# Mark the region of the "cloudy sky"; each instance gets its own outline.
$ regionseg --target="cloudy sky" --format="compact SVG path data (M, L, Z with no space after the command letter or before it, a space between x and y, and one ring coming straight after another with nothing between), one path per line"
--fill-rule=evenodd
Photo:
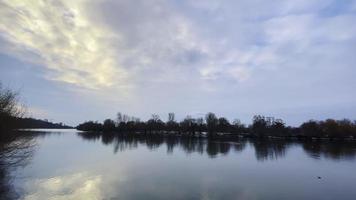
M59 121L74 125L85 120L101 120L105 118L114 118L117 110L146 120L153 113L158 113L165 120L168 112L175 112L180 119L188 114L195 117L211 111L231 119L238 118L248 123L254 114L261 114L283 118L288 124L297 125L306 119L345 118L356 119L356 0L211 0L69 0L0 0L0 79L3 84L21 92L23 102L27 105L31 116Z

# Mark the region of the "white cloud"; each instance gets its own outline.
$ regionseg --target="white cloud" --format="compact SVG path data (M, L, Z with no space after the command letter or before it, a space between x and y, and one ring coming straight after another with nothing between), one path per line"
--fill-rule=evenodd
M284 14L301 13L303 13L314 12L322 9L328 6L333 1L331 0L288 0L286 1L282 1L282 9Z
M353 1L351 4L350 8L352 11L356 11L356 1Z
M94 89L116 85L118 87L125 86L127 77L126 72L115 57L115 53L110 43L113 38L117 39L119 35L112 32L99 24L93 23L86 14L86 5L87 1L83 0L77 1L46 1L42 0L38 1L32 1L6 0L1 2L0 15L0 28L1 36L10 43L11 48L5 49L5 54L16 55L23 59L31 60L49 69L46 75L49 79L56 80L71 84L77 85L82 87ZM38 56L29 58L29 52Z
M265 22L265 32L268 38L265 40L269 43L273 45L276 43L296 42L300 43L301 42L309 42L305 39L308 39L308 32L309 28L313 25L312 20L314 19L312 15L290 15L286 16L273 18Z
M214 11L218 9L220 7L221 3L220 1L212 0L197 0L193 1L189 1L188 3L192 6L196 8L212 11Z
M315 41L319 38L321 38L330 42L338 42L349 41L356 38L356 26L355 28L354 23L356 20L356 15L344 14L340 15L339 15L332 17L327 18L320 23L315 31ZM314 28L315 29L310 29L312 30L316 29Z
M282 45L288 43L294 43L299 46L304 45L314 45L321 42L335 42L351 40L355 37L356 29L352 24L355 21L356 17L355 15L340 15L329 17L320 17L316 15L306 14L301 15L288 15L286 16L273 18L265 22L264 26L266 35L267 36L266 41L272 45Z
M3 37L10 44L5 53L35 62L48 68L46 75L47 78L91 89L108 88L126 88L141 83L169 81L178 82L188 78L193 79L200 75L205 79L228 76L226 72L235 70L235 66L241 63L240 57L234 57L232 61L226 64L225 60L240 47L229 50L227 45L220 43L221 39L207 38L199 34L199 29L196 24L165 1L158 0L150 2L142 1L101 1L96 4L98 8L92 8L86 0L74 1L38 1L34 2L10 1L4 1L0 13L1 17L0 28ZM239 79L237 75L230 76ZM99 12L94 16L93 11ZM152 81L146 77L153 77ZM244 75L244 79L250 76ZM211 7L210 3L205 5Z
M248 79L250 75L250 74L247 68L243 66L239 66L239 67L232 68L228 70L228 74L232 77L240 81L243 81Z
M241 2L230 2L218 3L214 1L202 1L188 2L188 7L212 10L221 9L222 13L212 16L223 19L220 23L230 24L230 20L237 22L235 30L232 26L229 31L240 32L242 39L237 39L229 35L219 34L219 30L209 27L215 38L210 34L206 35L195 21L166 1L158 0L148 2L140 0L134 1L100 1L90 5L87 0L74 1L65 0L61 1L4 1L0 13L1 17L0 26L1 35L13 46L6 53L30 59L48 68L46 76L50 79L94 89L103 88L130 88L136 84L152 82L174 82L201 77L206 80L228 77L231 71L243 71L243 76L232 76L237 80L246 79L253 77L254 69L259 68L277 69L282 60L285 60L284 55L276 52L290 44L291 50L301 52L317 40L325 38L340 40L347 40L353 37L355 31L348 27L355 16L339 16L328 19L320 18L315 12L329 5L331 1L312 0L284 1L276 2L274 7L263 11L267 19L263 18L253 22L254 29L261 30L257 35L262 38L256 38L249 35L251 30L246 25L252 22L243 20L254 18L252 14L241 12L229 12L230 7L234 7L242 11L254 5L265 4L261 1ZM266 43L261 46L256 44L256 39L262 40ZM256 12L263 8L257 7Z
M280 97L280 91L294 91L303 89L298 95L307 99L312 93L325 100L325 87L333 77L339 77L338 81L334 80L334 86L349 88L353 81L348 76L356 72L352 67L355 61L351 53L355 51L356 32L354 24L356 17L352 10L356 1L348 2L346 7L336 0L277 0L272 2L263 0L198 1L132 0L70 1L13 1L7 0L0 4L0 30L2 41L8 42L0 48L8 54L46 66L46 77L86 88L96 88L101 90L80 90L78 99L82 97L96 109L95 102L102 102L100 108L106 108L105 115L116 107L141 114L145 110L163 112L167 109L180 110L183 103L188 110L208 111L217 102L226 101L221 98L232 93L231 101L247 105L265 93L267 87L271 105L282 105L278 101L285 101L287 105L297 98L284 99ZM318 93L307 89L311 84L318 85ZM352 93L345 89L343 95L348 97ZM258 109L255 104L249 108ZM99 115L93 111L92 116ZM128 95L127 99L120 97Z

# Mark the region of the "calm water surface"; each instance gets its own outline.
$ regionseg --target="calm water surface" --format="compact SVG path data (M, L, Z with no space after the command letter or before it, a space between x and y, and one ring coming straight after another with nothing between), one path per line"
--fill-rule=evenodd
M109 200L122 199L269 199L356 199L356 143L318 142L301 143L271 140L267 141L255 141L241 140L230 142L219 140L211 141L179 137L116 137L112 135L103 136L78 132L74 130L44 132L41 133L33 131L25 134L35 135L31 153L31 158L24 167L19 167L12 171L12 179L11 184L20 199L36 199L40 200L49 199L105 199Z

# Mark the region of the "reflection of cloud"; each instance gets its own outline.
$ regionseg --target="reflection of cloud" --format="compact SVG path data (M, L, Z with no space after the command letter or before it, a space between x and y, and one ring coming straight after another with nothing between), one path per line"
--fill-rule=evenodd
M63 199L67 200L74 199L84 199L88 200L93 199L99 199L101 196L100 185L102 182L101 176L90 176L85 173L79 173L77 174L55 177L48 179L39 179L34 181L32 180L26 184L27 190L32 192L29 194L24 196L24 200L39 200L46 199L59 200Z
M113 57L113 48L110 48L109 39L117 37L113 33L98 25L92 22L86 14L85 6L86 0L74 1L20 1L7 0L0 2L0 26L1 36L8 42L11 47L5 50L7 54L18 55L20 58L29 60L41 64L49 69L48 78L88 88L108 87L114 84L116 80L121 81L125 78L125 71L121 68Z

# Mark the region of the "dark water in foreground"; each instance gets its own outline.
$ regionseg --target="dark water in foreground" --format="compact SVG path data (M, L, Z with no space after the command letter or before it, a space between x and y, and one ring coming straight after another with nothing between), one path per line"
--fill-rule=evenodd
M197 139L177 137L115 137L111 135L102 136L79 133L74 130L52 132L47 134L34 132L25 134L35 135L32 141L34 145L29 146L31 155L31 159L22 166L9 170L13 179L8 183L20 199L32 200L54 199L108 199L216 199L328 199L356 199L356 143L338 142L306 142L306 143L270 140L262 141L241 140L228 142L222 140L208 141L204 139Z

